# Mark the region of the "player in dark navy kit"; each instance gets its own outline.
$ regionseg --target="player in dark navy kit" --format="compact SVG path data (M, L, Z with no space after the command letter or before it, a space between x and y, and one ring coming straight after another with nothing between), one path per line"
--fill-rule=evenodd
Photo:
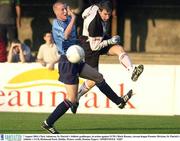
M83 27L83 35L81 38L81 44L85 51L85 60L87 64L98 70L99 58L99 56L104 54L109 55L114 55L118 56L120 63L124 66L131 76L132 81L136 81L143 71L144 68L142 64L134 68L129 57L126 53L123 48L119 43L120 43L120 38L118 35L111 37L108 36L107 32L108 28L107 23L110 18L112 11L112 3L107 0L103 0L97 4L95 4L91 6L84 10L82 16L84 20ZM94 86L95 86L95 82L91 80L88 80L84 82L84 83L81 87L78 94L77 101L86 93ZM76 113L77 108L79 104L78 101L77 104L71 108L72 113Z
M73 12L63 3L59 1L58 1L53 5L53 9L56 16L56 18L53 22L52 31L53 37L58 50L60 52L61 56L59 62L58 69L59 67L59 76L60 74L59 80L65 84L65 86L67 93L67 99L60 103L44 122L42 123L41 127L49 132L53 134L58 134L59 132L54 128L54 124L60 117L64 115L69 108L73 106L77 102L76 99L78 91L79 76L83 78L92 80L96 83L95 84L100 90L103 93L113 102L120 108L124 108L124 107L127 102L131 97L133 93L131 89L125 96L121 97L118 96L110 87L105 81L102 75L95 69L90 66L84 62L83 61L79 63L73 63L69 62L66 56L66 52L68 48L72 45L77 44L76 30L74 25L75 23L75 18L76 18Z

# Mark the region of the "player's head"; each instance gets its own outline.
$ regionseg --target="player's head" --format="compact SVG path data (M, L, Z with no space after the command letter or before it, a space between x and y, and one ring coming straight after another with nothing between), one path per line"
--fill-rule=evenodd
M112 13L112 3L108 0L101 0L103 1L99 2L98 6L99 8L98 13L99 11L100 16L103 21L108 21L109 20Z
M66 20L68 15L67 8L66 4L58 0L58 1L53 4L53 10L57 18L63 21L65 21Z

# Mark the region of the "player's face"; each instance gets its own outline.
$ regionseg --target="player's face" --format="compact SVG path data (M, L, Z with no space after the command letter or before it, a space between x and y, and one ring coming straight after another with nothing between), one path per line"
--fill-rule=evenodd
M63 4L59 3L54 6L54 11L57 18L63 21L65 21L67 18L67 8L65 4Z
M112 12L108 12L108 11L104 9L101 11L99 11L100 16L102 20L106 22L107 21L110 19L111 13Z

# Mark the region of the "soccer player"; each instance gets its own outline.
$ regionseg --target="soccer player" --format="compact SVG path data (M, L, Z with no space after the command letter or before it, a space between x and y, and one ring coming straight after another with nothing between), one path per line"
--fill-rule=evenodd
M110 55L114 55L118 56L120 62L127 70L131 75L131 80L136 81L143 71L144 68L142 64L134 68L129 57L120 44L119 46L120 39L121 38L117 35L110 38L107 34L106 32L108 27L107 28L107 23L110 18L112 11L112 4L111 2L107 0L103 0L97 4L95 4L91 6L84 10L82 14L83 20L84 18L83 29L83 36L80 41L81 41L81 44L85 51L85 60L87 64L98 70L99 58L100 55L105 54ZM94 86L95 86L95 82L91 80L88 80L84 82L84 83L81 87L78 94L77 101L86 93ZM79 104L78 102L77 102L75 106L71 108L72 113L76 113L77 108Z
M106 82L101 74L95 69L91 67L83 61L75 64L68 61L66 54L67 49L72 45L76 44L77 38L76 36L75 21L76 18L74 14L67 5L59 1L57 1L53 6L53 10L56 16L56 19L54 19L52 27L52 34L57 48L61 55L58 67L60 75L59 79L63 84L64 82L67 93L67 99L66 99L60 103L44 122L42 123L41 127L49 132L53 134L58 134L59 132L55 129L54 124L57 120L65 114L68 109L76 103L76 99L78 91L79 76L84 78L94 80L95 84L100 90L103 93L113 102L120 108L123 108L127 102L131 97L133 93L131 89L125 96L121 97L118 96L110 87Z

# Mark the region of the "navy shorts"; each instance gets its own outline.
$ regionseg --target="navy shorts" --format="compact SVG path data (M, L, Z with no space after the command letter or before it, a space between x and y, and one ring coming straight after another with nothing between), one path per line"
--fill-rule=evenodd
M83 62L77 63L75 64L68 61L66 56L65 55L61 55L58 66L59 72L59 81L63 82L65 84L78 84L79 82L79 74L81 71L85 63Z

